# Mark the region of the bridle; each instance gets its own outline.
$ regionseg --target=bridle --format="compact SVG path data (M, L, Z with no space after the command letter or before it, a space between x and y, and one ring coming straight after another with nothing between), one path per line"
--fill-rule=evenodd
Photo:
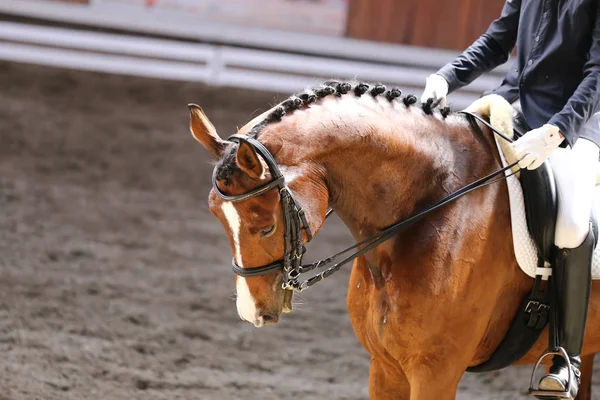
M305 252L305 248L302 243L302 229L307 234L307 243L313 237L304 212L302 208L289 189L275 159L266 147L254 138L237 134L231 136L228 140L239 143L244 142L253 147L256 152L261 155L267 164L272 177L271 181L251 191L238 195L224 195L217 186L217 168L213 171L212 182L214 191L224 200L234 202L240 202L260 196L273 189L277 188L280 194L284 219L284 259L263 266L252 268L242 268L232 259L232 268L237 275L244 277L255 277L283 270L283 288L301 290L301 286L298 280L300 274L302 258Z
M432 212L445 205L474 190L507 178L513 174L503 174L519 163L513 163L471 183L444 198L422 211L404 220L390 226L370 237L330 257L310 264L302 265L302 259L306 250L302 242L302 230L307 234L307 243L313 238L312 233L306 219L305 213L285 182L285 178L273 156L265 146L253 137L236 134L231 136L228 140L238 143L244 142L252 147L266 162L272 177L271 181L248 192L237 195L226 195L217 187L217 168L213 171L212 182L214 191L224 200L234 202L242 202L262 195L271 190L277 188L280 194L284 220L284 255L282 259L263 266L246 268L238 265L233 258L232 263L233 272L242 277L255 277L277 272L283 272L282 288L301 291L311 286L338 271L341 267L408 228ZM301 282L299 280L301 274L330 264L340 256L349 252L354 249L358 249L342 260L332 265L324 271ZM488 126L493 132L509 142L514 141L496 130L479 116L471 113L461 112L467 115L472 126L482 133L474 119L476 119ZM329 209L326 216L332 213ZM500 178L492 179L501 174Z

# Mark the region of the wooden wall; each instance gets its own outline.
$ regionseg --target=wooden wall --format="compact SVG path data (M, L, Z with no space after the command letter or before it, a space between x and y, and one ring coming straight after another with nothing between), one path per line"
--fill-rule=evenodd
M491 21L499 16L505 0L349 0L349 4L346 31L346 36L356 38L421 46L462 50L472 43L478 36L485 32Z

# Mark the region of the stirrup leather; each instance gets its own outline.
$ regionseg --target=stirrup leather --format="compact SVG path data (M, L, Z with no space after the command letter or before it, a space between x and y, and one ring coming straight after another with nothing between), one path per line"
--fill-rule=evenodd
M529 394L543 400L570 399L574 399L571 395L573 371L571 362L567 353L564 348L560 347L555 351L547 350L538 360L533 370L530 382ZM560 391L540 390L539 387L534 387L535 377L536 372L544 359L550 355L555 356L559 356L565 360L567 369L569 371L567 383L565 391Z

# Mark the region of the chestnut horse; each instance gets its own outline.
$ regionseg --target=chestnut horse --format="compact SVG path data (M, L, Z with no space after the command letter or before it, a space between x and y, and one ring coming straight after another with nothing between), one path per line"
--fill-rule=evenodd
M514 256L506 182L502 181L479 189L431 213L427 218L354 260L347 297L349 316L358 339L371 356L369 384L370 399L454 400L459 382L466 368L486 361L502 340L524 296L532 289L533 281L520 270ZM474 132L463 116L416 105L414 96L399 97L399 90L385 91L380 84L369 90L365 84L328 84L282 103L246 124L237 134L253 134L274 156L292 193L303 207L312 234L320 230L330 206L341 218L358 242L371 236L398 220L403 220L475 180L502 167L492 134ZM223 224L230 242L235 263L243 269L262 266L281 259L284 253L283 218L279 190L269 190L260 196L239 202L226 201L211 190L209 197L210 210ZM198 105L190 105L192 134L218 160L215 183L220 192L232 195L244 194L272 180L264 159L245 141L238 144L223 140ZM237 307L240 317L258 327L276 323L284 311L291 311L291 291L282 289L282 272L274 272L263 276L247 278L236 277ZM584 378L589 380L594 353L600 349L600 285L594 281L584 348ZM533 364L547 347L547 332L520 362ZM589 382L583 382L579 399L589 399Z

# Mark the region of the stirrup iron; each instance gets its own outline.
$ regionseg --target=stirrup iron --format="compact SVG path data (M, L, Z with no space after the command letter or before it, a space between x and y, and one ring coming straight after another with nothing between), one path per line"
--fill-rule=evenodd
M553 400L564 399L573 400L570 393L571 391L573 372L572 374L572 366L568 355L566 351L563 347L558 347L556 351L548 350L541 355L534 367L530 381L529 394L543 400ZM565 360L569 373L566 387L564 391L539 390L539 386L534 388L535 376L536 372L544 359L549 356L560 356Z

